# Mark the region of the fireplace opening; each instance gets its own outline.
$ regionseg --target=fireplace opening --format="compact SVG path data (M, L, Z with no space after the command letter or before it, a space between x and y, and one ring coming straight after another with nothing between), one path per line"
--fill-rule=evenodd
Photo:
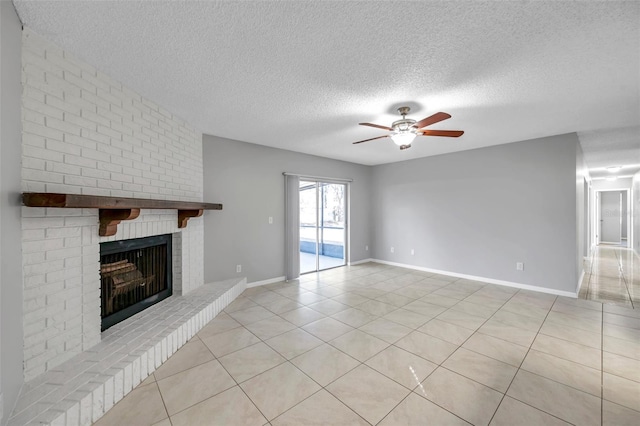
M101 303L101 327L103 331L166 298L172 295L172 286L171 279L172 275L171 234L158 236L102 243L100 245Z

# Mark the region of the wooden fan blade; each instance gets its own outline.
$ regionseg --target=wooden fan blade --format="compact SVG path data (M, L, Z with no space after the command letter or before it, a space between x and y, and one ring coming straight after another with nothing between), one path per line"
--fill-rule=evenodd
M372 138L359 141L352 143L355 144L359 144L361 143L370 141L383 138L389 137L389 135L383 135L385 136L381 136Z
M377 128L383 129L386 130L393 131L393 129L389 127L375 124L371 123L358 123L361 125Z
M438 112L418 122L413 126L419 129L439 122L448 119L452 116L448 114L443 112Z
M423 136L434 136L455 137L459 137L464 134L464 131L442 130L422 130L420 131Z

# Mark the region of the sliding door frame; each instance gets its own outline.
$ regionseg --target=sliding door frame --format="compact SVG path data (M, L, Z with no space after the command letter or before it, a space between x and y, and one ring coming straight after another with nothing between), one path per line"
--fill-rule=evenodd
M299 212L299 194L295 197L288 193L294 188L287 186L286 191L285 202L287 205L287 211L292 210L294 206L290 203L297 202L298 214L289 214L285 221L285 232L287 235L287 241L285 257L285 269L287 272L286 281L298 278L300 274L300 268L299 251L300 247L299 240L299 231L300 227ZM283 173L286 182L288 176L297 178L298 186L300 181L316 182L316 203L319 197L318 183L340 184L345 185L345 198L344 202L345 216L344 241L344 266L350 265L350 211L351 187L352 179L346 179L290 173ZM318 244L318 225L316 222L316 273L319 269ZM293 229L294 226L298 237L298 243L293 245L290 241ZM290 264L297 257L297 268ZM297 246L297 253L293 252Z

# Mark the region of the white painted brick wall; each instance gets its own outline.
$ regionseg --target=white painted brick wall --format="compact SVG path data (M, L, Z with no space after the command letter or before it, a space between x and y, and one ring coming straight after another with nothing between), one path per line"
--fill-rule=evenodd
M105 332L103 340L100 344L25 384L7 425L14 426L29 424L63 424L67 426L88 425L100 417L157 368L172 354L185 344L187 340L201 329L246 289L246 279L236 279L205 285L185 296L178 296L164 301L116 325Z
M23 191L68 193L193 201L202 201L203 188L202 135L189 127L184 121L25 28L23 35L23 152L22 165ZM116 236L98 237L98 209L48 209L23 207L24 319L24 375L28 381L99 343L101 339L100 324L99 242L103 242L173 233L174 261L174 293L184 294L203 284L203 218L193 218L186 229L177 229L177 212L173 210L143 210L137 220L120 223ZM84 413L80 404L80 417Z
M202 199L202 137L182 120L48 42L26 28L23 37L23 127L25 148L23 166L24 190L70 192L97 195L114 195L130 197L198 201Z

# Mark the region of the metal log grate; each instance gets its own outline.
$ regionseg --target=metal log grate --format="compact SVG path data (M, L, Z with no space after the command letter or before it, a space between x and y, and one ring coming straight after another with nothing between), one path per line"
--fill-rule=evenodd
M105 243L101 243L101 304L102 326L103 330L129 317L151 305L171 295L171 276L170 235Z

